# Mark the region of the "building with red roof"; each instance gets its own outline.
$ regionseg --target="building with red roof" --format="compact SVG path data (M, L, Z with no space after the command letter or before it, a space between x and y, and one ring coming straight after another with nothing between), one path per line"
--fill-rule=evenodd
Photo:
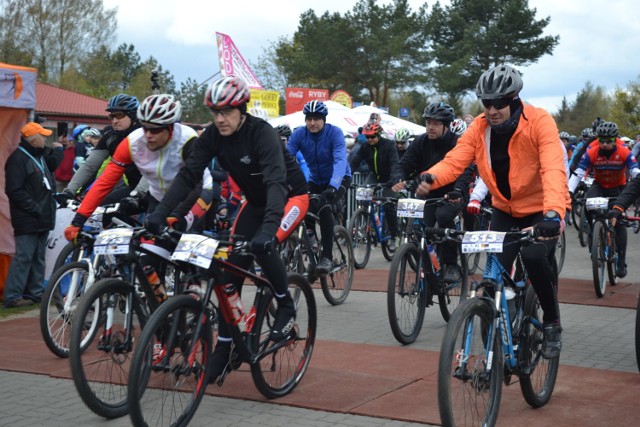
M43 127L53 129L55 136L72 129L78 124L85 124L100 129L100 130L110 123L106 112L107 100L102 99L59 88L45 83L38 82L36 85L36 108L35 112L44 122L42 123Z

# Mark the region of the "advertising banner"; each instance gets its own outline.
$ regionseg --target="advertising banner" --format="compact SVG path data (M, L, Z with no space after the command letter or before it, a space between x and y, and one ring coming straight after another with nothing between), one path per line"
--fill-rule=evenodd
M262 113L257 115L266 120L273 118L279 117L279 99L280 95L278 91L271 91L255 89L250 89L251 99L248 105L249 109L254 108L258 111L262 110L266 112L267 118L262 117Z
M298 111L301 111L307 102L313 100L320 100L324 101L329 100L329 91L324 89L300 88L285 88L286 104L286 114L291 114Z
M245 80L250 88L263 89L263 88L259 81L247 63L242 56L232 40L228 35L216 32L218 51L220 66L220 71L223 76L236 76Z

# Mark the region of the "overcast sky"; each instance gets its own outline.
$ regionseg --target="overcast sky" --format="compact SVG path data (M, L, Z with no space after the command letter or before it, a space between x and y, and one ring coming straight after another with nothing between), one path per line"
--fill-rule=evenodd
M344 13L353 9L358 0L324 0L321 6L310 6L305 0L280 0L271 3L255 0L233 1L179 0L103 0L106 8L118 7L118 25L117 44L132 43L145 61L150 56L155 57L164 68L173 74L178 85L189 77L199 82L205 81L219 71L215 32L229 34L246 61L256 63L265 48L283 36L291 37L297 29L301 13L312 7L318 16L326 11ZM552 56L544 56L536 64L520 69L524 74L524 87L521 96L527 101L555 113L564 97L573 102L576 95L588 82L612 91L640 78L640 17L637 0L529 0L529 7L537 9L536 19L540 19L550 16L551 20L544 35L560 35L560 41ZM412 9L416 11L423 1L409 0Z

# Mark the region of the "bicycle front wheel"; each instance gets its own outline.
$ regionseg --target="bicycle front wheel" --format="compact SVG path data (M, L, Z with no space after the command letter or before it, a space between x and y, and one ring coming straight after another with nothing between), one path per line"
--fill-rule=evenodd
M426 298L424 272L424 267L420 261L418 248L412 243L406 243L399 248L391 264L389 271L387 293L387 306L389 323L393 334L396 340L404 345L414 343L421 330L424 318L426 306Z
M387 217L385 214L384 219L382 226L382 233L383 239L381 243L381 247L382 253L384 257L387 261L392 261L393 257L397 250L397 246L398 241L397 237L395 238L390 235L390 229L388 223ZM392 250L389 245L393 242L397 244Z
M126 415L129 409L127 398L127 385L133 348L147 316L143 303L132 285L120 279L109 278L98 281L85 293L73 318L69 355L72 376L76 387L84 403L95 413L106 418L114 418Z
M361 207L356 210L351 217L348 227L348 231L350 232L353 246L353 251L354 265L356 269L360 269L365 268L370 257L372 243L369 237L368 227L369 223L369 215L366 209Z
M134 426L186 426L195 414L208 385L208 361L212 348L212 328L208 320L201 322L202 303L190 295L178 295L163 303L150 318L141 336L135 352L131 366L131 374L128 380L128 397L130 404L130 416Z
M638 369L640 372L640 295L639 293L636 311L635 336L635 340L636 358Z
M346 300L350 291L352 285L354 269L353 250L351 239L346 229L342 226L336 225L334 228L334 239L332 251L332 267L329 273L320 279L322 290L327 301L332 305L340 305Z
M582 247L586 247L587 245L593 243L588 241L589 232L590 226L586 214L587 210L584 206L581 210L578 231L579 242Z
M450 283L446 283L440 279L440 286L438 296L439 307L443 319L448 322L452 314L462 301L464 301L468 295L469 287L468 276L469 278L468 263L465 254L462 253L461 246L457 244L457 257L456 266L458 269L460 274L460 278L458 281Z
M566 238L564 230L560 236L557 243L555 250L555 255L557 266L557 272L559 276L560 274L564 263L566 251Z
M605 232L603 224L601 221L595 221L593 225L592 246L591 254L592 264L593 281L596 295L600 298L604 296L606 288L606 283L605 270L607 262L605 252Z
M494 330L492 361L486 341L493 323L494 308L490 306L489 300L474 298L462 303L454 313L446 327L441 347L438 374L438 402L442 426L494 426L497 420L501 398L503 371L503 357L500 338L495 336L498 332Z
M71 339L72 319L84 292L89 275L89 268L85 262L69 262L55 270L43 295L40 307L40 328L43 339L48 348L57 356L63 358L69 357L69 344Z
M524 307L525 321L523 327L519 357L519 374L521 391L527 403L535 408L542 407L550 400L556 381L559 363L559 356L553 359L544 359L541 354L544 337L542 318L543 313L533 287L529 286L525 299Z
M257 359L251 366L252 377L258 390L267 398L276 398L284 396L292 392L304 375L308 367L314 347L317 324L317 316L315 299L312 288L308 282L302 275L290 273L288 277L289 292L293 295L299 295L296 305L296 313L295 324L291 336L282 342L275 343L269 340L269 336L274 320L268 309L272 299L270 293L259 295L256 319L254 326L248 337L252 350L257 353Z

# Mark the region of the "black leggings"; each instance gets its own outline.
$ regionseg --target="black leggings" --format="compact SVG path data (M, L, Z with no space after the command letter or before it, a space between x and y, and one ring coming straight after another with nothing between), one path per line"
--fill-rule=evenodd
M557 238L552 240L538 241L523 247L521 251L522 259L532 285L538 297L543 313L543 322L557 321L559 317L554 286L557 282L557 269L553 268L555 261L555 250L557 243ZM490 228L495 231L508 231L519 230L536 224L544 218L542 213L535 214L520 218L515 218L502 211L494 208L492 214ZM505 246L502 253L496 255L504 268L509 272L522 245L514 243Z
M621 262L626 262L626 250L628 237L627 236L627 230L626 226L619 222L615 225L615 235L616 245ZM602 188L595 182L586 193L585 198L598 197L615 197L619 196L624 187L606 188ZM593 217L594 215L593 211L586 211L586 216L590 224L593 225ZM613 201L614 200L610 200L610 207Z
M347 189L351 186L351 177L345 176L342 181L340 188L337 189L333 202L320 205L318 205L317 200L311 200L309 207L309 211L318 215L320 225L322 249L322 256L332 260L333 238L334 220L332 203L337 203L345 197ZM314 194L321 194L328 186L321 186L309 181L309 193ZM312 222L307 222L307 226L313 228Z

